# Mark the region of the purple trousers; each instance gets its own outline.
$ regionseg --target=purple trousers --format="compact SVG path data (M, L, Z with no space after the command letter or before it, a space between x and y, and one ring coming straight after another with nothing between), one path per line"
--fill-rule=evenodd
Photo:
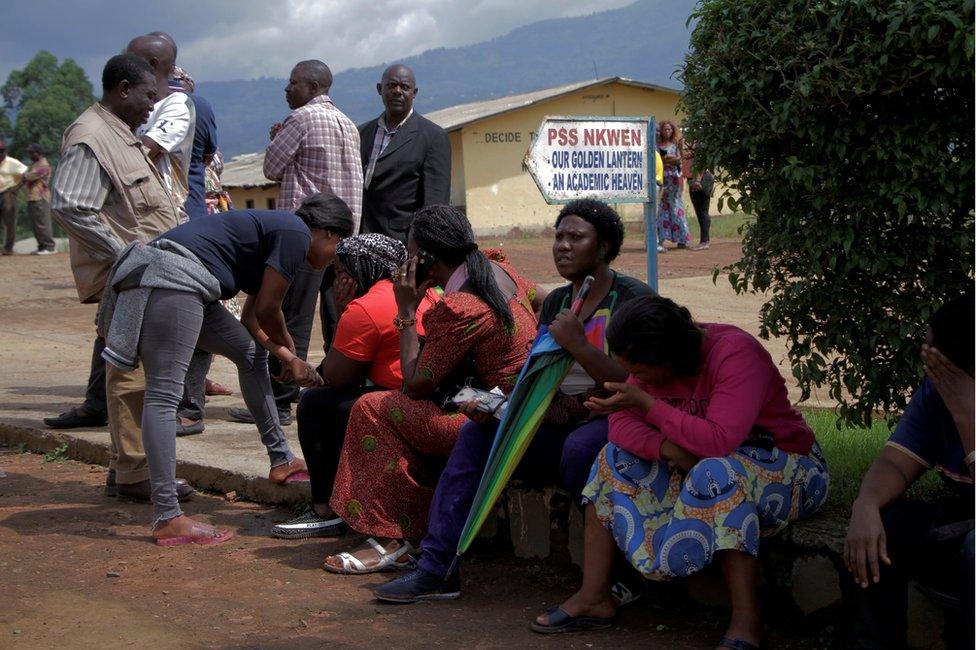
M421 544L420 568L441 577L446 575L455 556L459 540L488 458L497 427L497 422L487 425L470 422L461 428L455 445L437 484L430 510L428 532ZM558 484L570 492L574 501L578 503L589 476L592 465L599 452L607 444L608 424L606 417L587 422L575 429L560 428L543 425L538 431L513 477L538 485Z

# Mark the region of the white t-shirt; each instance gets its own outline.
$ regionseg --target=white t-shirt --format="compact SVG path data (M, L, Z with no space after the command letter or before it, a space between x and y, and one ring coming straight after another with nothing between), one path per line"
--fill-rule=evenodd
M146 123L136 130L137 137L147 136L159 145L167 154L160 157L157 166L169 190L177 195L181 203L186 198L188 183L187 177L192 153L195 125L195 109L191 98L184 92L174 92L156 103Z

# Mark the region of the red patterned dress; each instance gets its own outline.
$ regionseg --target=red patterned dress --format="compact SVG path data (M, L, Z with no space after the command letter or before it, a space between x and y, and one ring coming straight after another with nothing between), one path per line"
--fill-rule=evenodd
M448 414L430 399L412 399L397 390L368 393L358 400L352 410L340 459L330 506L357 532L378 537L417 539L426 534L429 505L443 464L452 449L459 431L468 418L461 414ZM477 384L487 388L498 386L507 393L511 391L534 339L537 325L531 304L536 289L505 263L496 261L517 285L516 294L508 303L514 317L514 326L510 331L481 299L471 293L455 292L445 296L422 317L426 338L417 365L418 370L438 383L449 379L466 358L473 359Z

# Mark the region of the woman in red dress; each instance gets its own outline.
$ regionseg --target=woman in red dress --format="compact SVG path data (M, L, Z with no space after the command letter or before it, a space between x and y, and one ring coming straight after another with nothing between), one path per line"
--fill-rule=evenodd
M536 331L535 288L501 259L491 260L477 247L469 221L459 210L448 206L430 206L416 212L408 240L408 260L394 282L398 313L394 323L399 332L403 390L372 392L356 402L351 414L331 500L332 509L355 530L370 537L360 550L326 557L324 569L338 573L370 573L408 565L414 542L425 534L430 501L443 463L455 442L459 430L468 418L462 414L445 412L438 397L451 393L470 376L474 386L489 390L497 386L507 394L512 389L532 343ZM416 331L416 308L430 285L444 287L443 298L424 315L425 340L422 346Z

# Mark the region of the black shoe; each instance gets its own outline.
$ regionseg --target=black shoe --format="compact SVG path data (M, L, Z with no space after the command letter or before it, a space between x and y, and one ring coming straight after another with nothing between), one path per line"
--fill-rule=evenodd
M313 507L309 506L302 514L290 520L274 525L272 529L272 536L277 538L290 539L303 539L315 537L334 537L344 534L348 529L347 524L340 518L336 516L330 517L323 517L317 514Z
M43 421L48 427L56 429L62 429L86 427L97 427L106 426L108 422L106 414L78 414L79 407L74 407L56 417L44 418Z
M204 433L205 427L203 420L197 420L185 425L178 421L177 423L176 436L180 437Z
M408 574L394 580L374 589L374 595L378 600L394 603L412 603L425 601L448 600L458 599L460 595L460 581L458 571L454 571L449 580L444 580L437 576L418 568Z
M149 479L131 484L117 484L117 496L137 501L148 502L151 500L151 485ZM183 479L176 479L176 484L178 501L182 502L190 500L195 495L195 490Z
M116 471L113 469L109 469L106 477L105 490L105 495L111 497L117 497Z
M245 423L253 424L255 421L249 410L245 407L232 407L228 409L228 416L234 421ZM278 410L279 421L282 426L289 426L292 422L292 415L290 409L285 411Z

